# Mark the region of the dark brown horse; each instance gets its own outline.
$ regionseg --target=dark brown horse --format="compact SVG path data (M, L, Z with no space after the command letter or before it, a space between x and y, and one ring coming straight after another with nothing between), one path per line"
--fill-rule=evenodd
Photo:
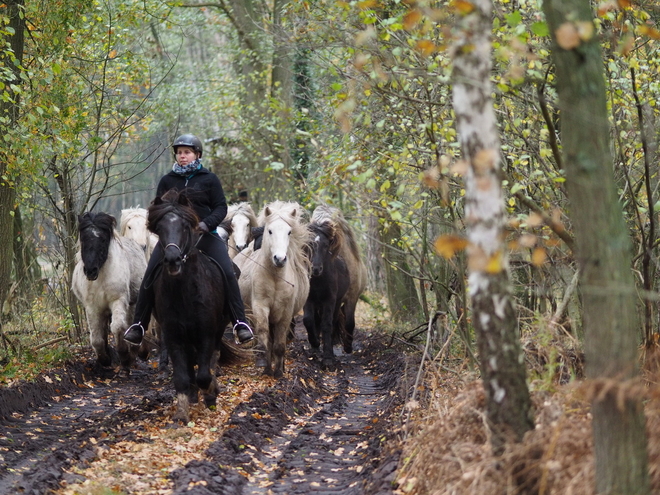
M185 194L171 190L153 202L149 209L149 229L159 236L159 242L163 249L163 259L154 276L155 316L161 326L161 330L173 369L173 381L177 396L177 410L173 419L186 423L189 418L189 406L191 402L197 402L199 389L203 392L206 406L215 406L218 389L214 369L219 360L222 365L239 359L238 352L222 339L224 330L230 320L225 303L225 288L220 268L196 247L202 233L196 229L199 221Z
M309 246L312 265L309 294L305 304L303 321L308 333L308 339L314 352L318 352L321 340L323 344L322 369L334 369L335 363L333 344L340 342L345 345L347 336L345 332L345 316L342 309L342 303L350 284L350 279L346 263L338 254L341 249L344 237L342 231L336 228L335 224L328 222L320 223L309 223L308 228L312 234L312 240Z

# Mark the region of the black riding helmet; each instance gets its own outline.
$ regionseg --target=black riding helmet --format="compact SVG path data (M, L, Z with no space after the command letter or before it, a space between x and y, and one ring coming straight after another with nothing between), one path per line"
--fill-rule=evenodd
M199 153L199 157L202 158L203 148L202 143L199 138L192 134L185 134L176 138L176 139L172 145L175 154L178 146L187 146L193 148L194 151Z

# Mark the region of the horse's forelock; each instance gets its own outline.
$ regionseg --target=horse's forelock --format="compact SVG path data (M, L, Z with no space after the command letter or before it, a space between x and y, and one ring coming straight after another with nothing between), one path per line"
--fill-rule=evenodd
M148 221L147 226L151 232L155 232L155 228L165 215L171 212L182 218L184 222L195 228L200 221L194 209L186 203L179 202L179 197L172 195L169 192L161 197L161 201L152 203L148 210Z
M116 224L116 219L112 216L104 212L95 213L89 212L79 217L79 231L81 232L91 227L95 228L99 231L111 234Z

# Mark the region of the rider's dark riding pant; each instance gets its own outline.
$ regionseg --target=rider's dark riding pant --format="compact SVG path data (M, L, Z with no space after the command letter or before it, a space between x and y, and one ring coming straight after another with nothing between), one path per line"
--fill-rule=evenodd
M228 302L232 320L234 324L238 321L246 322L244 307L237 279L233 267L233 263L228 254L226 245L217 235L210 233L205 233L199 241L197 247L219 264L223 271ZM140 287L133 323L140 323L145 330L149 323L154 304L154 297L153 282L154 272L163 259L163 249L158 242L152 253Z

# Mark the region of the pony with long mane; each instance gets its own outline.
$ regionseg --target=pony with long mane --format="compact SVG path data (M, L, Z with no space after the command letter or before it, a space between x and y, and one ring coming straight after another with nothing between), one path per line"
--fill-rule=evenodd
M119 231L120 235L135 240L143 250L147 264L158 241L158 236L148 230L147 224L148 216L148 209L137 207L126 208L121 210ZM166 369L168 360L167 352L162 339L160 327L154 317L150 322L148 330L149 340L153 340L159 349L159 368L162 370ZM147 358L150 351L150 346L148 340L143 340L140 354Z
M307 330L309 342L314 353L318 353L321 341L323 341L322 369L331 369L335 367L333 344L345 341L346 336L345 327L345 318L342 309L343 299L349 287L350 278L347 266L343 258L339 256L344 240L343 232L336 224L329 222L317 223L311 222L308 227L312 234L312 240L310 244L311 272L309 295L305 304L303 322Z
M143 250L148 264L152 252L158 241L158 237L147 229L147 217L148 213L145 208L135 207L124 209L121 210L119 232L120 235L135 240Z
M102 366L111 366L114 360L115 352L108 342L108 330L112 333L120 363L126 371L135 359L123 337L124 330L132 320L139 289L146 267L146 262L143 251L134 240L119 236L115 230L116 218L106 213L93 213L89 212L78 217L79 242L80 248L76 255L77 261L72 278L72 290L84 306L90 334L90 341L99 362Z
M284 360L287 336L292 318L302 309L309 292L309 278L310 262L304 251L310 235L303 220L304 209L296 202L275 201L264 206L259 215L258 221L264 228L261 248L255 251L253 243L233 259L241 271L239 285L245 305L251 310L254 320L254 327L260 344L265 351L265 364L264 373L279 378L284 375Z
M342 213L338 208L323 204L316 207L312 214L311 223L318 224L329 223L335 226L335 230L343 233L344 240L338 252L345 262L350 276L350 285L343 299L343 310L345 317L345 330L346 334L343 343L345 353L352 353L355 325L355 311L359 297L366 288L367 280L367 270L362 258L352 229Z
M229 204L227 214L221 225L229 233L228 244L228 250L230 258L235 258L237 254L247 247L253 239L252 229L258 226L257 217L251 205L245 202Z
M199 391L203 392L205 404L209 407L215 406L218 390L214 369L217 363L224 364L233 362L240 358L240 353L221 338L230 319L225 302L225 288L220 268L196 247L202 233L198 228L199 220L185 193L170 190L161 197L155 198L148 210L148 228L159 236L159 241L163 247L163 257L160 267L156 269L153 282L155 300L154 315L160 324L165 343L173 368L173 380L177 398L177 410L173 419L184 423L188 422L190 403L197 402Z

